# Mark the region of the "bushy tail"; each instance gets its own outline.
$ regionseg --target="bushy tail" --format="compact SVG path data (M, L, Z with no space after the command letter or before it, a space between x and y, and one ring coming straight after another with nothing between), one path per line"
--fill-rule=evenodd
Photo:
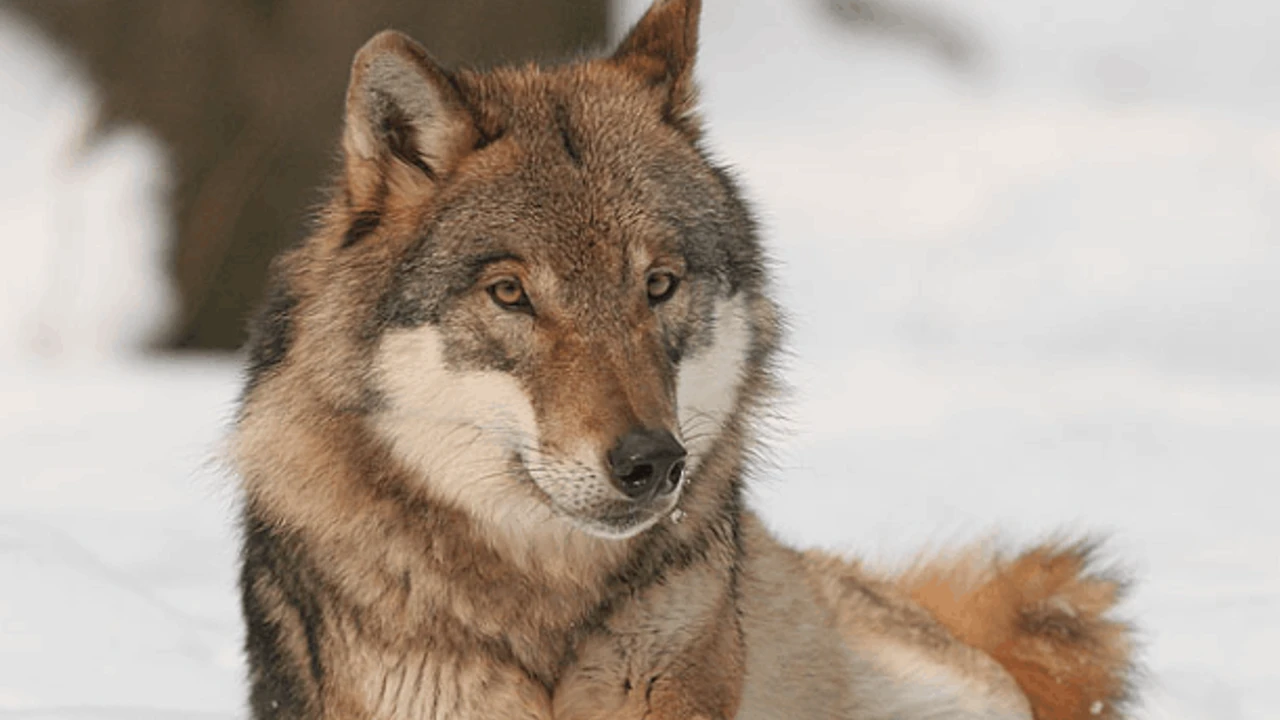
M899 586L950 630L956 638L993 656L1016 680L1031 703L1036 720L1118 720L1124 717L1133 671L1133 642L1131 628L1109 616L1123 594L1124 583L1098 567L1096 544L1079 542L1038 546L1010 560L975 550L958 557L935 559L917 564L897 579Z

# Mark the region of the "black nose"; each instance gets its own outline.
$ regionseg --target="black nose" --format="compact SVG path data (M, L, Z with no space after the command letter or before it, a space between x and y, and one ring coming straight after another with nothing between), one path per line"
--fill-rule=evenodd
M627 496L636 499L650 499L659 495L672 493L678 486L684 474L686 451L670 432L658 430L638 429L623 435L608 455L613 483Z

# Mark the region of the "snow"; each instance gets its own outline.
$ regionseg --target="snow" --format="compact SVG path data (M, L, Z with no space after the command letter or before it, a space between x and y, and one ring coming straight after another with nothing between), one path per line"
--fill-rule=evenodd
M83 717L140 717L147 708L206 712L218 717L236 717L241 693L240 628L235 582L235 543L228 520L233 514L229 480L219 473L214 458L215 441L229 415L236 374L234 362L207 360L174 362L153 361L74 367L13 366L0 380L0 397L6 412L0 422L4 457L16 470L0 491L0 708L0 718L12 717L5 710L27 710L35 718L37 709L112 708L118 713Z
M921 548L995 532L1013 542L1066 530L1108 532L1112 556L1130 566L1138 584L1125 611L1143 630L1147 702L1137 716L1151 720L1271 720L1280 714L1280 527L1273 519L1280 476L1280 251L1273 208L1280 207L1279 9L1262 0L1079 0L917 0L913 5L954 19L981 51L973 68L954 72L908 46L845 31L814 10L814 0L707 2L701 68L713 150L735 164L765 223L793 327L788 376L794 390L753 501L782 536L894 562ZM0 450L12 470L0 488L0 720L239 718L244 716L231 481L218 467L218 448L239 388L236 361L216 358L145 359L130 350L162 324L171 302L161 273L163 162L154 142L135 130L118 134L88 155L76 153L92 101L76 73L10 18L0 17L0 139L7 162L0 172L0 203L12 240L0 269Z

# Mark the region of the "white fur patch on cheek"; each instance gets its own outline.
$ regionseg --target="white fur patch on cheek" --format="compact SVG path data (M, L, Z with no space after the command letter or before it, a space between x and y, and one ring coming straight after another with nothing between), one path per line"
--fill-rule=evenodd
M386 333L375 358L376 387L383 393L389 407L377 413L372 422L376 431L389 441L398 458L421 473L434 495L497 525L541 522L549 518L549 510L513 477L508 466L512 455L538 446L536 415L527 395L513 376L494 371L452 371L445 367L442 338L436 328L426 326Z
M685 445L689 453L689 468L696 469L722 430L727 419L736 407L751 341L751 328L743 302L741 297L734 300L717 300L715 311L714 339L712 345L681 361L677 379L677 413Z

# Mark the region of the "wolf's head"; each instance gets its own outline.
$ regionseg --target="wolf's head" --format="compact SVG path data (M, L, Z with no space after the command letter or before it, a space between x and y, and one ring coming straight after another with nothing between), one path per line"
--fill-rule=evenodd
M483 73L441 69L416 43L395 32L381 33L360 50L353 65L343 143L344 173L319 233L282 262L281 278L255 335L247 411L273 382L318 400L332 417L357 417L367 437L416 478L417 490L508 533L583 532L597 537L630 538L673 513L718 455L728 474L737 471L745 420L765 386L777 321L763 291L762 259L751 220L731 181L700 151L692 74L699 2L669 0L655 4L611 57L548 68L505 68Z

